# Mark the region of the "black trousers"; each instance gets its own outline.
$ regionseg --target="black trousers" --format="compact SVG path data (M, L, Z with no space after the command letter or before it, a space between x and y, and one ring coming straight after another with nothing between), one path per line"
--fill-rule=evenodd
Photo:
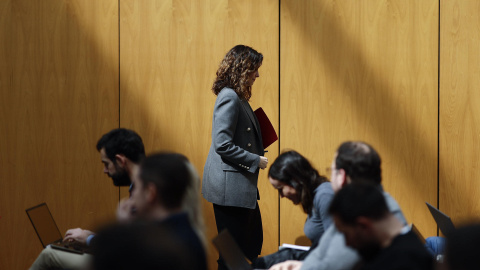
M239 207L224 206L213 204L214 213L218 232L227 229L235 240L244 254L250 261L254 261L261 252L263 241L263 230L260 210L257 202L255 209L251 209ZM228 269L225 264L221 255L218 260L218 270Z

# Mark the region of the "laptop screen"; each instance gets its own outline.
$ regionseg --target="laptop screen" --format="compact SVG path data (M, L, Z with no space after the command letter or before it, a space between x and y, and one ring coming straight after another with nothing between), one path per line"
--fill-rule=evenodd
M62 240L62 236L58 229L58 228L46 204L44 203L39 205L28 209L26 211L39 238L44 248L49 244Z
M441 232L446 236L447 236L452 232L456 229L455 228L449 216L448 216L427 202L426 203L431 213Z
M251 266L246 260L243 253L238 245L226 228L216 236L212 241L215 246L224 260L227 266L231 270L252 270Z

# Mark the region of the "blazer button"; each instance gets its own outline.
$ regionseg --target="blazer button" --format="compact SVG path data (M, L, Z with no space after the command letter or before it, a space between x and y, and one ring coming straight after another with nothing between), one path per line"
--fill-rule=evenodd
M248 143L247 146L250 147L251 147L251 143Z
M247 131L248 133L251 129L249 126L247 129Z
M247 171L250 167L246 167Z

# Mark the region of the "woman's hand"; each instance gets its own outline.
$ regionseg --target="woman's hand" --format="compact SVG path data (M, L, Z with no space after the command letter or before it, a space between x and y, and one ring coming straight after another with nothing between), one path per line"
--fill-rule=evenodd
M260 156L260 161L259 166L261 169L265 169L267 167L268 163L268 159L266 157L262 156Z

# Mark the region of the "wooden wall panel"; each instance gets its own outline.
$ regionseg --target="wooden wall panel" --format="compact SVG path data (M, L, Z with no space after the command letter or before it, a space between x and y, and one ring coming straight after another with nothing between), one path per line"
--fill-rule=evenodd
M280 148L294 148L307 157L325 174L324 168L330 165L335 151L341 142L348 140L361 140L369 143L379 151L383 161L383 186L399 202L409 222L414 222L425 236L435 235L435 228L424 201L437 202L437 128L438 78L437 74L438 38L438 1L348 1L314 0L302 1L286 0L281 2L281 18L280 123L281 135ZM305 217L299 208L294 208L289 201L283 200L280 213L280 242L294 242L301 234Z
M440 210L449 215L456 225L470 221L473 217L478 219L480 208L478 201L480 194L480 184L478 176L480 145L479 141L480 127L480 94L478 90L480 86L480 64L478 60L480 56L480 16L480 2L472 0L466 1L452 0L454 1L441 1L440 54L440 188Z
M18 0L14 1L1 1L0 6L0 52L2 59L0 69L1 92L0 107L0 230L1 234L0 253L0 269L27 269L42 249L41 245L24 210L42 202L47 202L61 231L74 227L94 228L96 224L112 217L118 201L118 191L102 173L102 164L94 145L101 135L118 124L118 6L116 0L104 1L86 0L70 1L39 1Z
M475 201L479 189L475 180L478 124L475 88L478 84L479 11L480 5L474 0L438 1L391 1L383 0L361 1L306 0L264 1L249 2L212 0L135 1L131 0L85 1L50 1L0 0L0 90L0 205L0 269L26 269L42 249L24 212L25 208L44 201L49 204L61 231L74 227L92 227L111 216L118 200L118 191L101 172L102 168L94 145L102 134L119 125L137 130L144 139L148 151L169 150L188 155L201 175L210 143L211 121L215 96L209 91L220 60L231 47L241 43L250 45L264 54L265 60L254 88L252 108L263 107L280 133L281 142L271 146L267 155L272 162L278 155L278 149L293 148L306 155L323 175L337 146L344 140L363 140L372 144L383 157L384 187L398 200L410 222L416 223L425 237L436 234L434 223L422 202L437 202L437 156L439 152L440 209L450 215L457 224L473 218L479 210ZM279 228L282 242L305 244L300 240L306 216L288 201L281 200L280 226L278 196L268 183L265 170L260 176L261 205L265 234L264 255L276 250ZM216 234L214 219L210 204L203 201L209 239ZM216 251L210 246L210 267L215 269ZM440 100L438 96L438 68L440 64ZM440 18L440 49L437 43Z
M191 160L201 176L211 141L211 124L215 96L210 90L219 64L226 52L236 44L245 44L251 46L264 54L263 66L259 69L260 75L253 88L252 109L262 106L278 129L278 1L258 1L254 2L213 0L207 1L176 0L172 1L143 1L121 0L120 9L121 117L121 126L128 127L138 131L143 138L148 152L166 150L183 153ZM278 195L268 182L265 170L260 175L259 187L261 195L260 206L263 216L265 240L262 253L267 254L276 250L278 243ZM207 227L207 239L212 239L216 234L216 227L213 214L212 205L202 198L204 215ZM217 252L210 244L209 264L211 269L216 269ZM277 145L271 145L268 155L272 160L277 154Z

